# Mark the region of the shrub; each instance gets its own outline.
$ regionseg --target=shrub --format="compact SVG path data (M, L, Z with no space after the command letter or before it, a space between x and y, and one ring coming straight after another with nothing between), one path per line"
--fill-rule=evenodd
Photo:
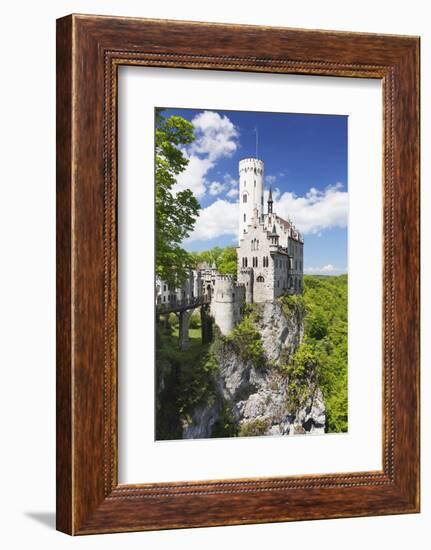
M257 418L257 419L249 421L242 422L239 428L238 436L242 437L246 437L259 436L264 435L269 427L269 421L265 419L261 419Z
M288 388L286 394L286 399L288 407L292 413L302 407L315 391L318 374L319 365L317 356L312 346L306 343L302 343L294 354L290 363L284 366L283 371L289 378Z
M251 361L254 367L261 366L264 362L265 356L260 333L258 332L254 323L250 316L245 316L241 322L234 329L230 335L226 337L226 341L231 342L234 346L236 351L243 362Z
M189 325L191 329L198 329L201 327L201 323L200 314L195 312L196 313L193 313L190 319L190 323Z

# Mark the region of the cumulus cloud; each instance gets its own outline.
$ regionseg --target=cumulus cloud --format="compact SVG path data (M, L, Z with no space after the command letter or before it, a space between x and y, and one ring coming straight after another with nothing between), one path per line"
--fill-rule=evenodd
M209 206L201 210L193 232L186 242L190 242L198 240L207 240L226 235L236 235L238 231L238 218L239 214L238 210L239 206L237 202L233 203L219 198Z
M208 187L210 196L216 196L223 192L225 190L226 186L222 183L215 181L211 183L210 183Z
M277 180L277 176L273 175L267 175L265 178L266 182L269 184L273 184Z
M226 193L227 197L232 198L236 198L239 194L239 190L236 188L232 188Z
M225 173L223 177L223 181L228 185L233 187L237 187L238 185L238 179L235 178L230 175L232 174L226 173Z
M307 265L304 269L305 273L310 274L320 274L327 275L331 274L333 275L347 272L347 268L345 269L344 270L336 267L331 264L328 264L321 267L307 267Z
M222 116L216 112L212 111L204 111L192 119L192 123L195 129L196 137L195 141L190 145L190 152L192 155L197 153L207 155L210 160L214 161L222 157L231 156L236 152L238 144L237 139L239 135L235 126L227 116Z
M189 188L199 200L206 192L206 175L213 165L213 163L207 158L202 159L194 156L189 157L189 163L185 171L178 175L176 184L174 190L176 192L181 191Z
M187 168L178 177L174 192L190 188L198 199L204 196L207 191L214 196L220 192L213 184L223 185L221 183L208 181L207 174L215 165L220 158L233 156L238 147L239 131L227 116L211 111L205 111L195 116L192 121L195 130L196 140L182 152L189 161ZM225 174L223 183L231 185L236 181L229 174Z
M328 187L322 191L312 188L302 197L286 192L282 194L278 188L273 189L274 211L285 219L289 218L293 220L297 228L304 234L311 234L320 236L324 230L336 227L346 227L348 210L348 193L344 191L341 182ZM236 236L238 231L238 203L235 199L238 195L238 188L234 186L226 192L226 197L235 200L235 202L218 198L213 204L201 210L199 218L196 223L195 229L188 241L211 239L226 235ZM330 264L319 267L309 267L307 273L335 274L347 271L336 267ZM214 197L228 187L221 188L227 184L212 181L209 185L209 191ZM266 190L265 201L268 193Z
M338 227L342 228L347 226L348 210L348 193L343 190L343 183L337 183L334 185L328 186L322 191L312 187L302 198L290 192L280 193L278 189L273 192L274 204L274 211L284 218L291 218L294 222L297 228L304 234L317 234L326 229Z

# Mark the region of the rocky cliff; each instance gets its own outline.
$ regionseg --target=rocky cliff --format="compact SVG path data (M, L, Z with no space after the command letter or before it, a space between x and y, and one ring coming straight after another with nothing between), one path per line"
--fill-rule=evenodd
M252 436L257 435L291 435L301 433L323 433L325 428L325 407L321 391L317 384L313 366L309 366L302 380L300 399L292 399L292 386L295 382L287 367L303 338L303 308L296 304L287 307L281 300L255 305L239 328L227 337L217 336L212 348L213 357L218 367L212 375L213 393L209 401L198 404L183 427L183 438L202 438L227 435Z

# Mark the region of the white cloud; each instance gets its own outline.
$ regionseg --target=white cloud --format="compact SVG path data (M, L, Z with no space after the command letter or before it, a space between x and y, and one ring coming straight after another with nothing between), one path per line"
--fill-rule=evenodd
M201 210L193 232L186 242L201 240L206 240L226 235L236 235L238 231L238 202L235 203L220 199L218 199L208 207Z
M277 177L278 176L272 175L267 175L265 178L265 179L268 184L272 184L276 181Z
M323 192L312 187L302 198L293 193L287 192L281 194L277 188L273 193L274 203L274 211L283 218L290 218L298 229L304 234L317 234L326 229L338 227L342 228L347 226L348 208L348 193L342 190L343 186L340 182L328 187Z
M239 194L239 192L237 188L233 188L229 190L226 195L230 198L236 198Z
M237 129L227 116L221 116L216 112L204 111L192 119L196 137L195 141L183 152L189 160L187 168L177 178L177 183L173 191L191 189L198 199L205 195L207 191L214 196L222 191L215 192L217 188L211 187L216 182L210 183L207 179L207 174L215 165L220 158L231 156L237 150L239 133ZM237 182L229 174L225 174L224 183L231 185Z
M224 184L225 183L233 187L239 186L238 185L238 179L232 177L231 174L227 173L225 173L223 177Z
M331 274L333 275L347 272L347 268L344 269L344 270L336 267L331 264L328 264L321 267L305 267L304 269L305 273L310 274L320 274L327 275Z
M210 195L214 196L218 195L224 191L226 186L219 182L215 181L211 183L210 183L208 187Z
M212 111L204 111L192 119L192 123L195 129L196 137L195 141L190 145L190 154L202 154L207 155L210 160L214 161L222 157L231 156L237 149L238 144L237 139L239 135L238 131L235 126L227 116L222 116L216 112Z
M177 183L174 188L174 192L190 189L199 200L206 192L206 175L213 165L213 163L207 158L200 158L196 156L191 156L189 159L189 163L185 171L180 174L177 178Z
M298 229L304 234L312 234L320 236L324 230L336 227L343 227L347 226L348 200L348 193L344 191L340 182L321 191L313 187L302 197L286 192L282 194L278 188L273 189L274 207L274 212L286 219L290 218ZM201 210L199 218L196 223L195 229L188 241L211 239L226 235L236 236L238 231L238 203L218 198L213 204ZM331 264L321 267L310 267L308 273L334 274L347 271L338 269ZM219 182L211 182L207 186L211 195L216 196L221 192L221 186L226 185ZM234 186L226 192L226 198L235 199L238 195L238 188ZM268 193L266 190L265 201Z

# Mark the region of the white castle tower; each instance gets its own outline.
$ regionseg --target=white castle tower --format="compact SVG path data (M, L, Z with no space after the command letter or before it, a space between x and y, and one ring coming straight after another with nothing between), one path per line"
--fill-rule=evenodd
M264 212L263 194L264 186L264 162L256 158L246 158L239 161L239 201L240 205L239 212L239 232L238 239L241 240L256 211L259 219Z

